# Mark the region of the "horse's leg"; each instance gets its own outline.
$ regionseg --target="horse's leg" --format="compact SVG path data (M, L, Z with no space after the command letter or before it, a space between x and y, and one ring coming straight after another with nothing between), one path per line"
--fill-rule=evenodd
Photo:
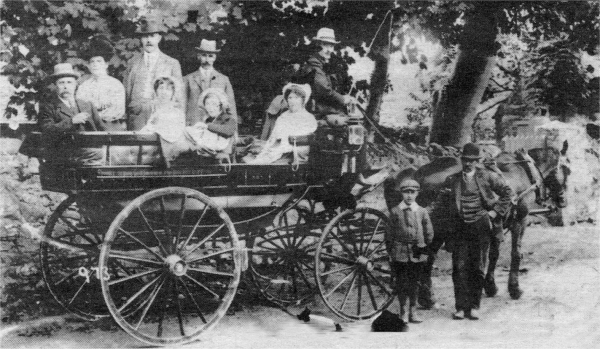
M508 283L508 290L512 299L519 299L523 293L519 285L518 279L521 259L522 257L521 248L522 240L527 222L528 209L524 204L520 204L517 210L516 216L511 227L511 264Z
M484 282L484 291L488 297L493 297L498 293L498 288L495 283L495 279L494 274L497 263L499 257L499 253L500 247L502 241L501 237L502 232L498 233L495 232L490 242L489 258L489 262L487 271L486 276Z

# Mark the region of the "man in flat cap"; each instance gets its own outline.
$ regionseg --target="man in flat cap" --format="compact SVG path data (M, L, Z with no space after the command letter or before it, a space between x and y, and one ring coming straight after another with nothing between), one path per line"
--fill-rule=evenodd
M88 60L88 65L91 75L88 79L82 82L77 90L77 98L91 103L97 109L100 119L100 129L110 131L122 131L126 130L125 110L125 89L122 83L117 79L108 75L108 63L114 55L114 49L111 43L105 38L98 37L90 40L88 49L83 54L84 59Z
M454 286L456 312L453 314L453 318L459 320L465 318L477 320L488 261L490 242L494 235L493 221L507 214L511 204L512 190L501 176L484 168L476 166L481 157L479 147L475 144L469 143L464 145L461 157L462 171L447 178L446 185L452 189L454 201L450 208L449 214L456 218L458 224L451 238L453 270L452 275Z
M125 74L124 82L126 93L126 100L128 112L127 126L129 130L139 130L146 125L151 113L151 109L153 94L154 90L152 84L159 76L168 76L172 77L176 84L176 101L183 109L183 97L181 92L182 76L180 64L177 60L164 54L159 48L159 44L166 29L162 23L155 19L148 19L141 22L135 33L140 36L142 44L142 53L136 55L129 61Z
M38 118L38 122L42 133L42 141L47 151L46 157L59 161L70 159L77 157L82 160L94 160L96 156L88 153L87 159L83 149L76 150L69 146L69 133L81 131L96 131L100 129L101 122L95 107L91 103L75 98L78 76L70 63L62 63L54 66L54 72L49 78L49 82L56 84L56 95L48 101L42 101Z
M343 117L347 115L346 106L357 102L351 95L343 95L337 91L338 87L334 85L331 76L325 72L324 67L329 61L336 45L341 42L336 41L334 30L329 28L321 28L313 39L320 50L311 56L301 69L299 74L303 82L309 83L313 92L314 107L310 111L319 119L325 119L331 124L336 124L343 121Z
M229 112L240 124L241 120L238 116L233 89L228 77L214 69L214 63L220 50L217 48L216 41L212 41L203 39L199 47L196 47L198 58L200 62L200 68L184 77L184 93L186 104L186 125L190 126L195 124L199 121L204 120L205 111L198 107L202 102L199 103L198 98L203 92L210 88L217 88L223 91L227 95L229 104Z

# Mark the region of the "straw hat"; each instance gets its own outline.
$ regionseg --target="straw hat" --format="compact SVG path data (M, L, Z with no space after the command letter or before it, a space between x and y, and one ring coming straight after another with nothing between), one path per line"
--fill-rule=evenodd
M328 43L335 44L339 44L340 42L341 41L336 41L335 36L334 30L329 28L321 28L317 33L317 34L312 40Z
M400 191L404 192L409 191L416 191L420 190L420 186L418 182L417 181L413 179L407 178L402 181L399 186Z
M70 63L61 63L55 65L53 74L48 77L48 78L50 82L54 82L59 79L65 77L72 77L78 80L79 76L74 70L73 67Z
M200 45L201 46L196 47L196 50L200 52L211 53L219 53L220 51L221 50L217 49L217 45L216 41L202 39Z
M228 97L222 89L218 88L208 88L200 95L198 101L198 105L203 106L204 106L204 102L207 96L209 95L213 95L217 97L221 103L223 109L225 109L229 107L229 102Z
M292 91L302 96L304 101L304 106L309 101L311 94L311 88L309 84L301 84L289 83L284 86L284 87L282 91L283 96L286 96L286 93L291 90Z

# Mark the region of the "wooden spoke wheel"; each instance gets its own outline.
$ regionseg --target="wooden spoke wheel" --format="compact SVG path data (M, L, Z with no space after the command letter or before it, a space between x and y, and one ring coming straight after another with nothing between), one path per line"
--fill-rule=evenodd
M300 207L295 207L279 214L274 221L274 226L268 228L259 236L254 237L249 240L249 246L252 250L249 267L252 280L265 298L279 305L284 306L299 304L315 295L317 290L314 280L314 255L320 234L312 230L310 210Z
M77 204L74 197L70 196L59 205L50 217L43 233L45 238L53 240L57 243L42 242L40 248L40 262L43 277L50 292L57 302L70 312L86 320L95 320L109 315L108 309L103 301L99 278L104 274L98 270L99 247L102 243L105 230L109 225L92 221Z
M205 331L211 328L224 316L234 297L240 278L243 255L234 226L229 216L206 195L191 189L175 187L168 187L149 192L130 202L115 219L108 230L100 255L100 268L125 270L116 278L102 278L101 283L104 299L113 318L124 330L137 339L152 345L167 345L188 343L197 339Z
M346 210L331 220L322 233L315 256L316 270L316 279L320 294L326 305L338 316L352 320L361 320L371 318L387 307L393 300L393 289L391 285L391 272L385 244L385 233L388 228L388 219L382 212L368 208L358 208L354 210Z

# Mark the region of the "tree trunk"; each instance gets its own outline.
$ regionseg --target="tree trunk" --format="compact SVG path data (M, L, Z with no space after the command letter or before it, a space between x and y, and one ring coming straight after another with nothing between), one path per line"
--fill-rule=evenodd
M492 70L496 62L496 56L497 45L495 41L497 32L495 16L499 6L491 1L490 3L478 3L476 8L468 15L463 32L459 41L460 50L458 54L454 75L446 89L445 96L433 112L433 120L430 141L446 146L452 146L459 147L471 141L472 133L472 126L477 113L477 108L487 87Z

